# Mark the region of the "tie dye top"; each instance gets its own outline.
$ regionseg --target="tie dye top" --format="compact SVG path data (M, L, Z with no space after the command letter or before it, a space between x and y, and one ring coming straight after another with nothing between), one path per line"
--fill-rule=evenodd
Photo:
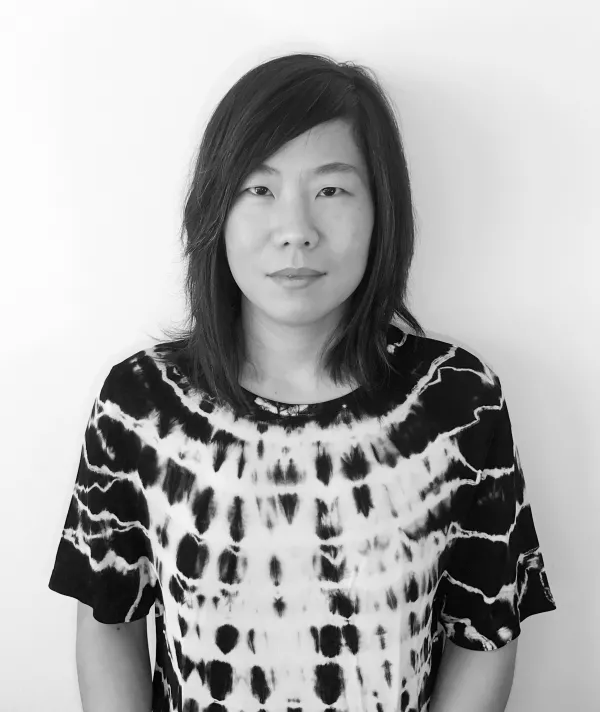
M494 651L519 636L524 618L555 609L500 381L488 365L464 348L407 332L390 323L386 341L397 372L384 390L359 389L328 402L292 406L254 395L252 414L240 415L192 387L182 371L162 358L169 341L138 352L111 368L92 406L70 503L48 588L89 605L100 623L131 622L148 615L154 603L156 658L153 677L153 712L427 712L446 638L473 651Z

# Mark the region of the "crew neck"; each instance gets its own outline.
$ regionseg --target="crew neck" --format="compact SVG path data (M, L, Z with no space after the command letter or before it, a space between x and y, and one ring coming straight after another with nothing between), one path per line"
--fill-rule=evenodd
M326 412L336 411L341 409L347 407L349 401L353 400L360 396L364 390L364 386L360 385L356 389L336 398L325 401L321 401L312 403L289 403L275 400L255 393L240 385L241 389L252 401L259 409L266 411L276 416L317 415Z

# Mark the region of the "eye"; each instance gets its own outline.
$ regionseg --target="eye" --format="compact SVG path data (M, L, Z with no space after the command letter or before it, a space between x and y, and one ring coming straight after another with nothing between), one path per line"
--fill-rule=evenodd
M245 190L250 191L260 189L270 190L264 186L251 186ZM343 189L336 187L326 187L321 190L335 190L345 192ZM256 197L265 197L264 194L256 194L251 192L250 194ZM337 196L331 195L325 197L335 197Z

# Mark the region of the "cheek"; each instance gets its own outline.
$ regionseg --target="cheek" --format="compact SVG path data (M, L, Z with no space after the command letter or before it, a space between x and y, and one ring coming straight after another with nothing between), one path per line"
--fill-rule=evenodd
M234 274L243 272L245 267L248 267L249 262L255 261L258 247L252 232L247 225L244 228L233 220L229 224L225 236L225 248L227 257L231 270Z
M370 243L370 235L363 230L357 230L355 226L349 226L348 231L340 233L338 240L332 240L330 243L331 260L332 266L344 264L345 269L349 269L353 273L362 269L366 266L366 262L368 258Z

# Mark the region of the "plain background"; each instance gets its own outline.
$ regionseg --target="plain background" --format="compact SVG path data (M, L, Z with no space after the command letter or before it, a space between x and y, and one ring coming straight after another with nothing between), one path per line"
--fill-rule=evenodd
M187 180L204 123L222 96L243 73L263 60L291 52L309 51L366 64L374 70L396 105L410 168L417 216L418 246L410 284L411 308L430 336L462 345L486 360L500 376L519 448L535 522L558 610L524 621L508 712L594 708L598 698L599 415L599 238L600 12L595 2L482 2L475 0L388 2L248 2L22 0L0 3L0 67L3 103L0 119L2 347L0 351L2 467L0 504L2 575L0 601L3 614L0 710L10 712L36 710L80 711L75 661L76 602L46 589L73 486L85 424L95 395L111 365L153 342L148 337L183 319L182 269L178 232Z

